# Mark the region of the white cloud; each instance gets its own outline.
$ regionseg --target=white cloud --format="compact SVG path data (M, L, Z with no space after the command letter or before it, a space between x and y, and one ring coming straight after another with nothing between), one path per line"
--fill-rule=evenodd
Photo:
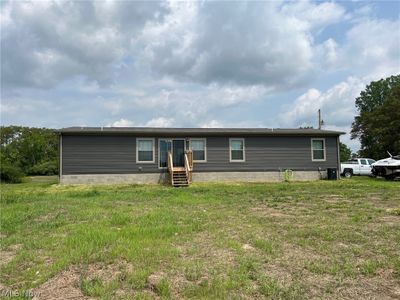
M347 80L335 85L324 92L322 92L316 89L310 89L306 92L297 98L287 111L281 115L281 119L284 124L288 124L294 126L301 126L312 125L316 126L317 114L318 109L321 109L324 121L326 125L341 126L345 125L350 126L356 113L355 104L354 105L355 99L365 87L366 84L364 80L350 76Z
M243 121L238 121L234 122L230 121L230 122L212 119L207 121L199 122L199 123L195 125L202 128L264 128L268 127L262 122L249 120Z
M104 103L104 107L108 110L110 111L111 115L113 115L114 116L119 114L123 109L124 108L123 103L121 100L111 100L109 101L105 101Z
M109 127L135 127L133 126L142 127L172 127L174 124L175 120L172 118L157 117L157 118L150 119L149 121L142 123L135 122L124 118L122 118L112 123L107 124L106 126Z
M334 39L330 38L322 43L322 57L320 57L322 65L330 67L337 68L338 54L338 45Z
M325 126L324 129L337 131L341 132L345 132L346 134L340 136L340 142L344 143L345 144L355 153L360 149L361 145L358 139L351 139L350 131L350 127L348 126L343 126L327 125L329 126Z
M325 42L328 51L328 59L333 56L335 64L330 64L335 68L349 71L360 76L364 76L368 75L375 79L396 74L400 72L400 20L388 20L364 18L355 23L346 33L346 39L342 45L331 44L329 40Z
M400 41L399 20L379 19L372 15L374 10L364 5L356 11L346 11L345 5L335 2L173 2L102 1L66 2L52 1L14 2L3 3L1 11L2 90L1 101L2 122L46 126L69 126L84 123L93 126L104 124L116 126L178 126L237 127L278 126L283 125L293 127L316 124L316 110L321 107L325 121L329 126L348 129L355 113L354 99L368 82L399 73ZM287 112L277 116L282 104ZM334 79L338 83L326 89Z
M116 121L111 124L108 124L107 127L131 127L135 126L135 123L129 120L122 118L121 119Z
M263 85L269 89L288 88L301 84L309 79L315 67L313 60L315 49L311 30L315 28L322 30L325 26L339 22L345 17L344 8L336 3L314 3L306 1L301 3L253 2L172 2L102 1L67 2L52 1L25 2L13 1L3 4L1 12L2 38L2 56L8 58L2 60L2 83L8 87L24 87L51 88L64 81L80 77L97 82L102 86L114 84L124 69L131 69L140 72L150 69L153 75L159 75L161 81L168 77L202 83L253 85Z
M353 19L355 16L356 20L368 19L369 17L370 19L371 13L372 15L375 8L371 3L366 4L368 5L364 5L359 8L355 9L353 13Z
M210 121L203 123L199 126L202 128L222 128L226 127L225 124L220 121L216 120L210 120Z
M314 4L310 2L299 4L287 3L282 8L278 2L249 3L239 2L227 3L205 2L171 3L171 14L166 17L165 22L148 22L139 41L146 45L144 55L154 71L162 76L172 76L178 79L204 83L223 83L245 85L263 85L268 89L290 88L307 80L314 70L313 62L314 50L310 29L316 27L320 29L327 25L340 21L344 16L344 10L340 5L331 3Z
M145 126L150 127L172 127L175 121L173 118L169 118L159 117L158 118L154 118L149 121L145 124Z
M326 90L322 91L315 89L310 89L295 100L293 104L288 107L286 112L282 113L280 116L281 123L288 127L311 126L318 127L317 110L321 109L323 119L325 124L324 128L343 131L349 133L353 121L356 114L355 99L365 87L368 82L364 79L354 77L350 77L345 81L341 82ZM358 142L351 142L353 149L358 146ZM349 143L350 141L349 134L343 137Z
M317 4L310 1L299 1L293 3L285 4L282 9L283 13L287 16L289 16L295 20L298 25L305 29L316 29L320 30L325 26L339 22L349 17L346 13L345 9L337 3L331 2L324 2Z
M80 76L96 81L102 84L111 84L114 79L113 69L116 63L124 59L130 48L130 36L137 34L148 20L157 19L166 11L162 4L157 2L146 3L126 1L108 2L90 1L76 2L44 1L29 2L12 1L2 4L2 30L1 41L2 57L7 58L1 60L2 75L2 84L8 87L27 87L50 88L56 85L60 82Z
M119 77L127 70L141 79L143 74L160 77L156 79L164 83L172 77L181 82L185 80L202 84L237 85L262 85L269 90L287 90L303 85L313 79L318 69L327 65L334 69L351 66L357 76L355 68L366 72L372 68L376 74L387 73L387 69L393 73L399 70L399 21L368 19L370 11L364 7L356 11L355 15L362 13L364 19L356 19L353 27L348 31L344 45L338 45L333 37L320 44L315 43L315 36L327 27L349 19L349 14L342 5L334 2L315 3L310 1L292 2L234 2L229 4L221 2L169 2L97 1L74 2L42 1L38 2L11 2L3 4L1 12L2 38L2 82L4 87L28 87L51 88L61 82L79 77L98 82L101 86L114 84L119 81L129 81L130 78Z
M263 97L270 92L262 86L248 86L244 87L236 86L221 86L216 84L212 84L205 87L196 85L182 88L157 88L157 84L155 81L154 86L150 86L147 92L143 93L139 93L135 90L125 89L122 94L121 91L117 86L118 95L118 99L112 100L104 100L103 104L105 109L113 115L123 114L123 117L129 119L129 114L133 115L148 114L149 111L154 119L149 126L159 126L153 124L159 124L164 126L177 125L186 126L190 125L193 126L211 118L215 115L221 117L220 112L223 109L228 109L236 106L259 101ZM162 119L156 116L160 111L164 113ZM146 124L145 120L141 120L140 124ZM183 87L176 82L176 86ZM169 115L164 115L165 111Z

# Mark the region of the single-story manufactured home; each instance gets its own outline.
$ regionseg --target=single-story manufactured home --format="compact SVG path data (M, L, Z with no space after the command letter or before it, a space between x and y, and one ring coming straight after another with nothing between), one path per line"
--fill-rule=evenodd
M60 148L60 182L66 184L93 183L154 183L169 182L175 186L186 185L192 182L218 181L245 181L249 182L280 181L285 179L300 180L310 180L326 178L328 168L340 170L339 147L339 137L343 132L314 129L277 129L255 128L160 128L70 127L59 130Z

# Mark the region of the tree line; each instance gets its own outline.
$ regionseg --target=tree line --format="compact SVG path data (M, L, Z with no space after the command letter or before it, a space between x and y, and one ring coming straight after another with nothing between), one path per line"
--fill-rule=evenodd
M58 136L54 129L40 128L34 128L18 126L0 126L0 144L1 181L20 182L23 176L30 175L54 175L58 174Z
M351 138L360 140L361 148L356 155L376 159L380 159L388 156L387 152L396 155L400 155L400 74L369 83L355 100L355 104L358 114L352 123ZM0 133L1 144L0 149L1 181L19 182L24 175L53 175L58 174L58 136L54 129L14 126L0 126ZM341 161L348 160L352 155L351 151L345 144L341 143L340 148Z

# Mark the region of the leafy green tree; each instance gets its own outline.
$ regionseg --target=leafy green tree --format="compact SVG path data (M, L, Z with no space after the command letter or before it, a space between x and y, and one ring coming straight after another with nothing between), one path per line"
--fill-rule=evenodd
M340 143L340 162L347 161L351 158L351 153L352 155L351 149L345 144L341 142Z
M7 166L7 171L12 167L22 171L24 174L31 175L51 175L57 172L58 142L58 137L54 130L43 128L33 128L17 126L2 126L0 129L0 140L1 162L2 166Z
M400 154L400 75L396 75L375 82L371 82L356 100L356 104L359 114L355 119L352 125L352 129L351 134L352 138L359 138L361 145L360 155L366 157L380 159L387 156L387 151L393 154Z

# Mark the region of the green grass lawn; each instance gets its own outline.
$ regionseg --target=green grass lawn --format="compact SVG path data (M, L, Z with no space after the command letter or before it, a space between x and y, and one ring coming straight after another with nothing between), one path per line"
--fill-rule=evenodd
M167 186L127 185L115 186L59 186L55 180L34 180L23 184L1 185L1 252L0 287L4 290L25 290L32 289L44 299L75 297L79 299L95 298L110 299L193 298L271 298L275 299L322 298L400 298L400 183L368 178L354 178L349 180L298 183L236 184L194 184L188 188L174 188Z

